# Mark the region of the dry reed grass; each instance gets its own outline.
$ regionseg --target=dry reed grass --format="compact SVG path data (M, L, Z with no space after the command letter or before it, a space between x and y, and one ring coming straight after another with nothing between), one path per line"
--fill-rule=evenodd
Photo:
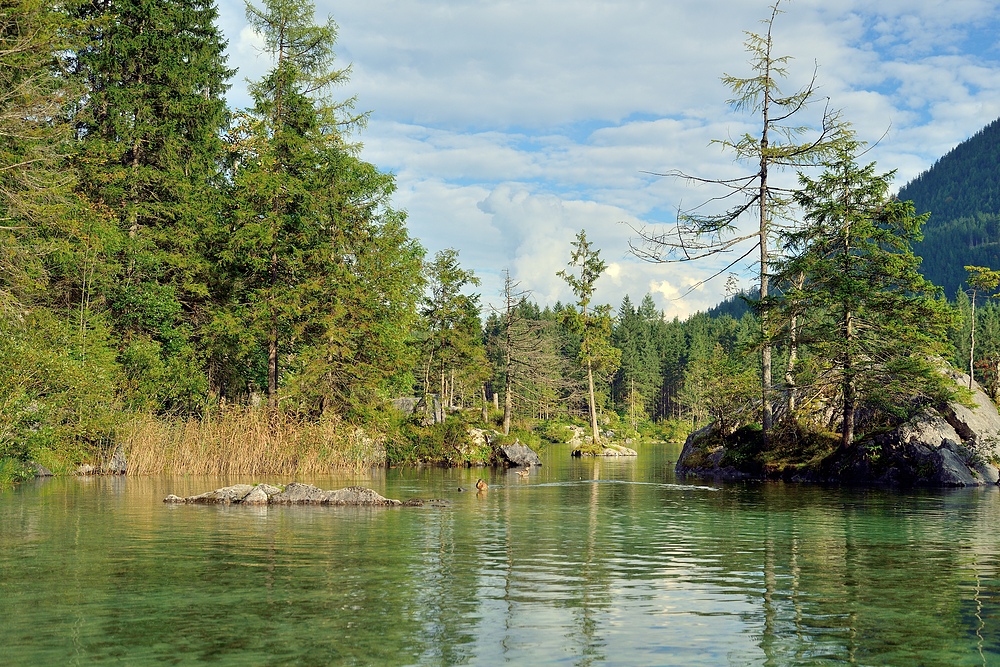
M121 429L119 439L125 450L130 475L179 474L233 476L288 475L319 475L338 469L362 470L385 463L385 449L382 439L369 436L361 429L337 419L324 419L318 422L303 421L292 416L247 408L229 408L221 415L211 415L202 419L173 419L142 416L132 419Z

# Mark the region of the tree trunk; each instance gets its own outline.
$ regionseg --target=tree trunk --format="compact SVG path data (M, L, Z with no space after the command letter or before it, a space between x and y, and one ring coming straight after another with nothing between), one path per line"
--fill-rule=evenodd
M268 376L268 405L271 410L275 410L278 406L277 395L278 360L278 337L276 323L272 319L272 325L269 334Z
M842 386L844 394L843 404L842 447L846 449L853 445L855 421L855 410L857 395L856 382L854 377L853 360L850 347L853 336L853 314L848 309L844 316L844 328L846 336L847 349L843 359L843 370L844 378Z
M795 313L791 316L789 324L789 352L785 375L785 380L787 395L787 410L789 418L794 418L794 414L797 408L797 402L795 372L797 362L799 317ZM796 276L794 286L801 291L804 284L805 277L802 272Z
M765 441L772 426L773 416L771 403L772 371L772 348L769 340L768 321L768 307L766 303L769 292L768 209L767 173L769 160L768 153L769 106L770 102L766 89L763 104L763 126L760 144L760 176L758 196L759 219L760 281L760 298L762 306L760 313L762 336L761 360L762 429ZM770 45L768 45L768 57L770 53Z
M788 418L794 418L794 414L797 408L796 397L796 385L794 372L797 360L797 335L798 317L794 315L790 318L789 331L789 353L786 367L785 380L787 395L787 406Z
M512 413L512 396L509 385L505 390L504 397L503 428L504 435L509 435Z
M975 339L975 327L976 323L975 312L976 290L973 290L971 306L971 322L970 345L969 376L969 390L971 391L973 387L974 359Z
M276 251L272 250L271 265L271 288L269 296L271 303L271 325L269 333L268 378L268 405L271 410L276 410L278 406L278 320L277 313L274 303L274 290L276 289L278 260Z
M594 444L599 444L600 438L598 428L593 375L591 361L587 362L587 371L589 398L590 418Z

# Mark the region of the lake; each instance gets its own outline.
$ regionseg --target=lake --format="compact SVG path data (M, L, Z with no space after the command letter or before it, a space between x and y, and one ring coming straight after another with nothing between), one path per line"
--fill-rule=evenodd
M391 498L444 498L445 507L393 508L167 506L161 501L166 494L191 495L236 482L288 483L289 479L107 478L41 480L0 494L0 665L493 665L504 662L521 665L1000 665L1000 493L995 489L899 492L777 484L715 484L676 480L672 471L678 446L648 445L636 460L574 460L565 446L550 447L526 480L509 471L422 468L379 470L371 474L301 480L329 489L364 484ZM487 494L458 493L481 476L491 483Z

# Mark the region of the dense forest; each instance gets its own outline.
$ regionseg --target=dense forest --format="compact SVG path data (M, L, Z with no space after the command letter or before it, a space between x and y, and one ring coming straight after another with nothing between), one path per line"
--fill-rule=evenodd
M1000 267L1000 120L995 120L941 158L928 170L901 188L898 195L900 199L913 201L918 212L931 214L924 229L924 239L914 245L915 252L924 259L920 270L928 280L942 287L949 298L954 298L958 291L965 288L965 265Z
M634 425L641 418L687 414L678 399L681 380L675 369L661 382L663 359L686 359L691 346L676 323L665 324L647 299L636 313L626 303L613 337L626 351L623 364L590 369L598 374L593 400L581 388L585 375L577 357L591 345L589 324L575 331L563 306L543 311L510 293L504 322L482 312L474 274L461 267L454 249L430 257L406 229L405 215L392 207L393 177L359 158L355 141L367 118L337 94L348 74L334 62L335 24L317 23L307 2L273 0L248 8L248 20L264 37L273 68L251 87L253 107L231 110L224 99L230 77L213 2L198 0L48 3L18 0L4 7L0 55L0 207L3 211L0 336L0 457L8 476L20 474L19 463L36 459L55 469L103 459L118 441L166 447L180 429L209 441L223 437L207 425L228 419L258 425L256 414L270 414L264 430L285 432L326 423L316 434L334 448L356 440L354 425L363 425L383 447L374 449L374 459L418 460L430 454L419 446L429 436L402 428L387 405L394 396L433 395L450 407L484 408L501 390L507 410L505 430L537 417L576 418L600 401L602 414L627 404ZM518 367L527 345L538 346L529 371ZM601 310L610 335L609 307Z
M486 462L488 455L469 447L467 425L489 427L532 444L565 439L564 423L587 424L595 442L604 437L679 437L710 420L732 431L759 422L762 407L777 406L777 422L794 420L803 404L857 394L857 401L901 395L926 379L927 368L914 360L924 353L953 355L959 367L968 367L971 309L968 297L952 310L917 273L911 251L924 219L888 195L889 176L852 162L858 145L842 130L817 159L827 176L802 180L800 233L780 238L786 254L766 265L773 291L733 298L707 313L666 321L649 294L626 298L615 308L590 301L605 264L581 231L559 272L578 301L538 306L527 287L508 277L499 310L483 309L475 277L452 248L429 256L392 203L394 177L360 158L356 141L366 122L351 98L337 97L349 73L334 62L335 24L317 22L306 0L268 0L247 10L248 21L264 38L273 68L251 86L252 108L230 109L224 98L231 76L211 0L83 1L54 6L35 0L15 0L5 6L0 33L0 248L0 480L27 475L29 460L66 472L85 460L99 464L124 443L134 471L235 471L226 464L244 448L249 472L320 470L329 465ZM1000 357L1000 308L988 304L977 310L976 372L997 392ZM784 378L761 394L761 350ZM392 408L392 400L411 395L423 409L410 416ZM894 413L889 404L864 413L872 423ZM837 193L847 183L858 198L843 202ZM841 247L846 228L855 246Z

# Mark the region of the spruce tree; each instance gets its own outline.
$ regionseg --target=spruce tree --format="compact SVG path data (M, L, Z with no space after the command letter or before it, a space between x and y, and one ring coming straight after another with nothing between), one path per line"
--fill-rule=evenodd
M455 392L455 378L468 379L477 385L488 376L481 333L479 295L463 293L467 287L479 285L480 281L471 270L463 269L459 263L457 250L446 249L438 252L424 269L428 292L421 304L421 312L425 325L425 337L423 343L424 390L430 393L430 388L435 385L443 405L452 405Z
M219 175L223 145L220 136L228 117L223 97L231 71L225 65L225 43L215 23L218 13L210 0L93 0L75 5L76 18L83 27L83 43L75 54L75 72L87 89L84 101L74 118L80 147L75 159L79 195L91 206L111 215L122 237L118 248L109 259L115 266L97 288L121 341L121 359L135 387L145 387L134 400L154 408L192 408L203 398L207 385L203 369L198 366L194 330L207 320L211 266L206 257L206 244L217 221L220 206Z
M331 86L345 81L346 71L332 68L336 27L331 18L323 25L315 24L312 4L296 0L269 0L260 8L247 4L247 19L262 36L274 64L270 72L250 87L255 107L237 116L230 138L233 189L232 230L222 256L230 271L232 306L227 313L241 330L235 334L243 357L253 359L261 346L266 352L266 363L260 383L266 388L269 407L278 408L279 354L283 343L292 354L294 344L308 334L314 307L322 293L309 264L320 259L328 237L318 213L325 208L323 198L327 193L320 167L324 156L342 147L343 142L338 123L348 120L336 117L337 106L323 96Z
M843 148L818 179L800 176L801 188L795 199L805 212L806 227L791 238L790 249L796 253L782 267L785 274L806 276L800 289L790 288L786 298L808 319L803 325L803 340L808 340L817 368L811 380L814 390L835 389L840 396L841 444L846 448L854 443L857 407L864 402L888 415L900 416L917 396L934 402L949 394L948 384L936 369L933 359L944 355L946 330L954 323L954 312L939 296L939 290L918 274L919 259L913 255L912 244L920 238L920 229L927 216L916 216L911 202L898 201L889 195L892 173L876 175L874 163L860 168L855 162L856 143Z

